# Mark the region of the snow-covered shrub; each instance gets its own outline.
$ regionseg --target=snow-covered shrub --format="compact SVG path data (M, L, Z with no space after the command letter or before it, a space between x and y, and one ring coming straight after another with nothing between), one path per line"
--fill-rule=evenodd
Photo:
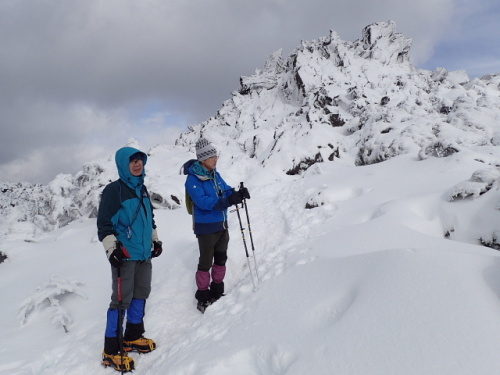
M430 156L441 158L443 157L447 157L459 151L459 147L455 143L451 142L446 142L440 139L429 144L423 147L420 151L418 155L419 159L422 160L426 159Z
M60 279L54 275L50 280L38 287L33 295L25 299L20 306L18 316L21 322L21 326L26 325L29 317L38 310L47 309L51 312L51 322L56 325L60 324L64 328L65 332L69 331L68 327L73 322L67 311L61 304L68 295L77 295L87 300L87 297L81 290L82 283Z
M448 201L452 201L458 198L465 199L463 198L471 197L476 198L490 190L495 182L500 178L500 171L496 168L490 168L488 169L482 169L474 172L470 179L468 181L464 181L457 184L451 189L446 194Z
M496 231L491 234L491 237L485 238L487 237L480 237L479 240L482 245L491 248L498 250L500 250L500 231Z

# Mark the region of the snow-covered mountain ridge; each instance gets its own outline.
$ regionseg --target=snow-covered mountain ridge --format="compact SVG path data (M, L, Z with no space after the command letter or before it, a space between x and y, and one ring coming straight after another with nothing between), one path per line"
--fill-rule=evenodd
M396 23L389 21L369 25L362 31L362 39L351 42L344 41L333 31L327 36L311 41L304 41L285 60L280 50L271 54L261 70L248 77L241 77L240 87L213 117L181 134L173 148L160 145L149 151L148 184L153 199L158 207L177 208L182 206L183 193L179 184L169 183L166 177L177 173L179 165L164 165L159 169L154 167L155 154L175 152L186 153L186 159L192 156L193 145L200 135L208 137L227 156L234 160L244 157L262 167L279 174L299 175L316 163L343 160L358 166L380 162L401 154L416 153L421 160L431 156L443 157L458 152L470 153L471 157L484 162L486 168L496 169L500 161L489 149L500 144L500 75L491 75L470 81L465 72L449 72L442 67L433 72L415 68L409 61L411 40L396 32ZM12 224L24 223L23 232L29 237L60 227L80 217L95 217L100 192L107 183L117 177L112 156L107 159L88 163L75 175L59 175L46 186L23 183L1 183L0 214L4 235L13 231Z
M241 86L223 106L213 118L193 128L191 132L183 134L178 142L190 146L199 135L208 132L222 143L237 143L240 151L257 160L264 166L283 162L287 174L298 173L317 161L332 160L337 157L353 157L357 166L379 162L400 154L423 150L423 156L441 151L452 152L478 145L497 145L499 141L500 75L493 75L470 81L464 71L449 72L442 67L433 72L416 68L410 64L408 55L411 41L396 33L393 21L368 25L363 31L363 38L354 42L343 42L333 30L329 36L303 43L285 61L280 50L271 54L262 70L257 70L253 76L241 78ZM303 150L302 154L295 153L297 149ZM290 154L283 159L282 152Z
M74 175L66 174L60 174L47 185L31 184L25 182L13 183L0 182L0 189L2 193L0 200L0 225L0 237L19 232L27 241L40 234L66 225L71 222L80 218L93 218L97 216L97 211L100 195L105 185L118 178L113 154L104 160L86 163L80 171ZM150 195L155 207L174 209L180 206L180 198L182 191L168 183L157 184L153 183L153 187L150 191ZM130 139L127 145L134 147L140 147L134 139ZM156 149L163 149L159 145ZM154 150L150 150L150 156Z

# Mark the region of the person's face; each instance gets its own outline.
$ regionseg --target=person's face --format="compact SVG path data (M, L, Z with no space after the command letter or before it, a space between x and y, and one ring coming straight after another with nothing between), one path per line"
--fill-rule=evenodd
M211 171L215 169L218 160L218 156L213 156L201 162L201 163L207 170Z
M131 174L134 176L141 176L143 172L144 167L143 162L141 159L135 159L131 161L129 165Z

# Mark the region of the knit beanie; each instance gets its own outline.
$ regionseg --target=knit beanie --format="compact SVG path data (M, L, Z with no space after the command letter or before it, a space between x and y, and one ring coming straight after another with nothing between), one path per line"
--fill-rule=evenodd
M199 161L203 161L214 156L217 156L217 151L213 145L207 140L204 138L200 138L196 143L196 152L197 160Z

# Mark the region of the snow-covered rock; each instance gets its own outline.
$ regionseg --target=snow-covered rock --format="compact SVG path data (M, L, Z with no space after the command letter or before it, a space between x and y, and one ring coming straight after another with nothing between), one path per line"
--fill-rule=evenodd
M250 76L241 77L240 86L222 106L214 117L191 127L179 136L175 146L158 146L148 152L148 188L155 206L173 209L183 206L183 186L163 177L168 170L181 168L173 162L160 166L154 164L158 155L177 153L185 154L186 159L194 156L194 143L202 135L210 139L222 153L221 164L228 168L234 160L244 158L270 172L280 175L300 176L314 164L339 161L359 166L381 162L402 154L415 153L421 161L430 157L448 157L458 152L470 153L471 157L484 163L486 168L500 166L500 159L488 150L500 144L500 75L490 75L470 80L464 71L449 72L444 67L432 71L417 69L409 60L411 40L396 32L396 23L390 21L371 24L362 30L362 38L353 42L343 41L333 29L327 36L310 41L304 41L286 58L281 49L270 54L263 67ZM3 230L11 233L23 225L21 232L33 235L59 227L82 217L95 217L101 190L109 182L117 178L112 154L108 159L88 163L75 175L60 175L47 186L3 183L0 204L1 219L6 223ZM138 146L132 138L128 144Z
M47 185L32 184L24 182L14 183L0 183L1 194L0 199L0 224L0 236L19 231L19 235L26 240L31 240L41 233L62 227L73 221L83 218L96 218L100 197L103 187L118 178L113 154L103 160L86 163L76 175L60 174ZM157 208L163 208L174 209L180 207L181 202L179 189L165 183L159 184L148 184L148 188L153 205ZM140 145L132 144L136 147Z
M421 155L444 156L457 151L459 147L472 147L478 145L494 145L498 143L500 97L498 76L489 76L471 81L464 71L452 72L440 67L433 72L415 68L409 61L410 40L395 32L395 23L390 21L369 25L363 31L363 38L354 42L342 41L333 30L329 36L302 43L287 59L283 59L281 49L270 55L263 70L257 70L251 77L242 77L240 90L234 92L214 117L192 128L181 136L177 143L188 147L203 133L231 148L231 153L244 153L264 166L274 166L289 174L299 173L317 162L332 161L336 158L352 158L358 166L383 161L400 154L423 151Z

